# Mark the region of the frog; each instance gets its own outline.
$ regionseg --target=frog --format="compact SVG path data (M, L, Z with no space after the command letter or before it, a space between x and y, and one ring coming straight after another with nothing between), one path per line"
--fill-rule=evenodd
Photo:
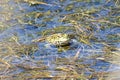
M57 33L53 34L41 37L37 39L32 40L32 42L44 42L44 41L56 46L67 46L71 44L72 40L70 39L73 39L74 35L65 33Z

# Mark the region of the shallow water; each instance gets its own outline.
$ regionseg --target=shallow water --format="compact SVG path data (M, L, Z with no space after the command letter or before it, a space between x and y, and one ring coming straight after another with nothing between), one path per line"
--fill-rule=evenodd
M18 1L10 0L2 1L0 3L0 17L1 15L0 24L0 69L0 76L2 80L37 80L35 79L42 80L72 80L70 79L77 80L96 80L100 79L104 80L114 79L118 79L117 75L111 76L112 72L119 70L120 42L120 15L119 8L120 10L119 2L117 1L93 0L82 1L82 0L44 0L39 1L29 0L16 0ZM43 36L50 35L55 33L66 33L68 34L75 33L76 38L73 40L73 44L69 46L63 47L56 47L53 45L51 45L47 42L43 42L33 43L32 40L39 38ZM119 72L116 73L119 74Z

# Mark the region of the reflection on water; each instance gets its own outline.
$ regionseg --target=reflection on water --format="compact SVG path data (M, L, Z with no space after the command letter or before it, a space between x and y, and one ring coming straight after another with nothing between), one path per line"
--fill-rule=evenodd
M71 79L90 80L94 80L94 79L98 80L107 79L105 80L114 79L119 79L120 77L118 76L119 72L120 41L120 28L119 1L109 1L111 0L106 1L100 0L102 1L94 1L86 0L88 1L76 0L51 0L15 0L17 1L11 0L2 0L0 3L0 60L0 78L3 80L32 80L36 79L55 80L67 80ZM61 47L61 46L57 47L45 41L43 42L33 43L32 40L51 35L56 34L54 33L59 33L74 34L75 39L74 39L72 44L68 46Z

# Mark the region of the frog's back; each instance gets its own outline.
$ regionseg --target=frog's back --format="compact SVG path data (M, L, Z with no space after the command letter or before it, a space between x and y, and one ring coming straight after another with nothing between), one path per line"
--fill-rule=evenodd
M59 33L55 34L54 34L46 38L47 41L52 44L57 45L64 45L68 44L70 39L67 34Z

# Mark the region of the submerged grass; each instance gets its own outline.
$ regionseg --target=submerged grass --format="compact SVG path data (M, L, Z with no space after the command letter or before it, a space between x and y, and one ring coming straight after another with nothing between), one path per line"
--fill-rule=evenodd
M120 42L120 35L119 33L114 31L115 29L119 29L120 25L119 8L120 10L119 1L120 0L113 0L112 4L115 4L115 6L107 6L105 5L112 1L111 0L107 0L106 3L102 4L102 6L95 8L97 7L91 7L89 8L80 6L76 7L75 5L79 2L83 2L89 5L92 3L91 0L84 1L82 0L71 0L74 2L69 4L65 6L63 6L64 10L62 11L74 11L74 13L62 14L61 13L62 10L57 11L55 10L47 10L42 12L38 11L33 11L27 12L21 17L17 16L18 20L17 20L19 24L21 24L23 28L27 24L34 26L38 26L37 27L38 30L43 28L47 29L41 31L35 32L38 35L43 35L41 36L49 35L55 33L74 33L78 42L94 47L92 44L99 44L103 45L102 50L102 54L97 55L99 54L91 55L88 59L88 57L79 59L80 54L80 48L78 51L73 57L61 58L61 56L57 57L53 63L55 68L51 70L51 66L45 66L44 63L40 63L36 64L37 61L32 61L32 58L28 59L32 54L33 56L36 51L40 50L37 44L23 44L19 42L19 36L11 36L11 38L8 38L3 41L0 42L0 74L1 74L0 78L4 80L8 79L13 80L23 80L34 79L38 79L67 80L72 80L70 79L77 80L91 80L95 79L100 80L106 80L113 79L113 77L119 72L115 72L116 74L112 76L110 75L113 75L108 73L110 72L101 71L97 71L90 66L96 66L97 61L102 61L107 62L113 64L120 65L119 58L119 53L120 49L114 44ZM12 23L8 21L12 20L13 19L9 16L13 13L11 13L7 8L6 12L10 12L9 14L3 14L1 11L2 16L6 16L2 19L6 19L0 22L0 32L1 32L12 26L16 25L16 21L15 24L6 24L7 22ZM29 8L35 7L41 10L43 9L38 8L38 5L53 6L55 5L49 4L42 0L23 0L23 2L28 3ZM53 18L57 16L58 18L59 16L58 23L62 23L64 25L58 25L52 28L47 28L47 23L53 22L57 19ZM22 59L23 62L17 65L12 63L16 58L18 59ZM105 32L104 37L98 34L102 31L105 31L109 29L112 32ZM94 63L85 63L86 60L92 60L90 59L94 59ZM20 72L12 73L14 70L20 69L24 69L24 70ZM62 4L68 0L60 0L61 5ZM27 60L23 59L23 55L27 56ZM106 15L104 15L104 12L102 14L101 11L105 11L106 11ZM104 66L100 69L102 70L102 68L106 68L106 66ZM23 20L21 18L24 16ZM11 73L13 75L8 75ZM19 3L19 0L18 1L17 3ZM19 6L23 9L20 5ZM39 21L40 18L40 23ZM111 33L114 32L116 33Z

